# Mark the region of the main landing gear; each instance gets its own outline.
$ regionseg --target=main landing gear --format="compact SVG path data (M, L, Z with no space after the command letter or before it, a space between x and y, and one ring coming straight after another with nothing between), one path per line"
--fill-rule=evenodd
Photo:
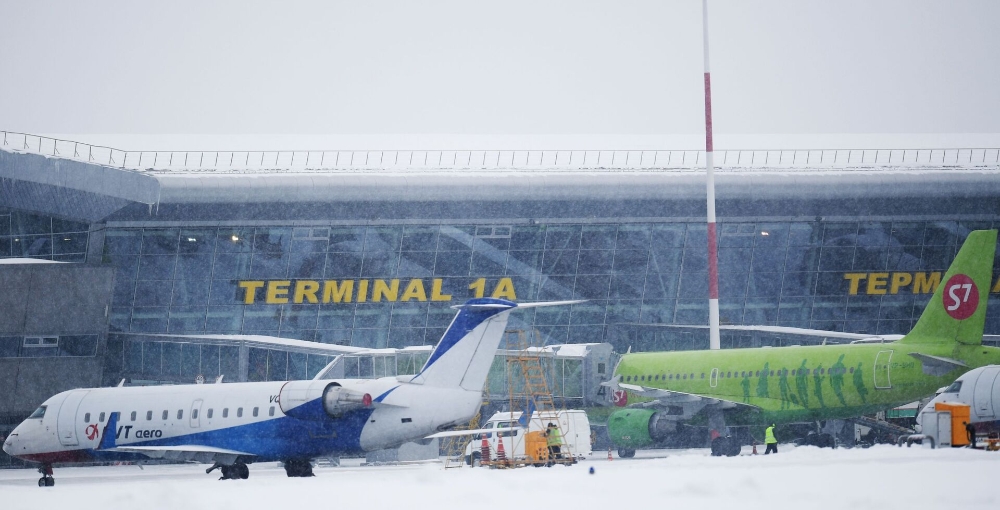
M288 477L313 477L314 475L311 462L308 460L300 459L284 460L284 468Z
M249 477L249 470L246 464L242 462L237 462L230 465L225 465L218 463L216 463L205 471L209 473L218 468L222 474L219 480L246 479Z
M38 481L38 487L51 487L55 484L53 476L53 472L51 464L44 464L38 468L38 472L43 475Z
M736 437L726 436L720 436L712 440L710 447L712 456L736 456L740 454L742 446Z
M742 445L736 436L732 435L730 430L725 423L724 415L721 409L710 409L708 413L708 419L709 429L713 432L710 444L711 456L736 456L740 454Z

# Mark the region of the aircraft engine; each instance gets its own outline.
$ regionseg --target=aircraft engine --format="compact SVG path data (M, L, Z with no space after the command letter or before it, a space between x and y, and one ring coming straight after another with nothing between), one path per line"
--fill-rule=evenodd
M279 404L284 414L295 418L309 420L319 420L331 418L339 418L349 411L370 407L372 403L372 398L370 394L344 388L338 382L320 381L290 381L283 386L279 395Z
M612 413L608 419L608 435L615 446L625 449L633 449L645 447L665 439L668 435L676 430L676 421L667 418L663 413L648 409L621 409Z
M372 403L372 398L370 394L349 390L340 386L336 383L332 383L324 389L323 400L323 406L328 416L336 418L351 410L370 407Z

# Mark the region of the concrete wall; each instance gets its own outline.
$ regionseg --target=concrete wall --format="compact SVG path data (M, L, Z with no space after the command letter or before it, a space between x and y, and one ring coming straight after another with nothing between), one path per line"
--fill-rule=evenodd
M108 324L108 312L114 276L114 268L77 264L0 264L0 336L51 335L98 335L96 356L68 357L0 358L0 387L5 389L0 395L0 426L15 424L32 412L45 399L67 389L99 386L101 379Z

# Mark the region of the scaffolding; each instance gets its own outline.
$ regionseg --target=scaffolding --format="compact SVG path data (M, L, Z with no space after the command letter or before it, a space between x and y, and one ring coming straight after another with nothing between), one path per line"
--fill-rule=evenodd
M462 467L465 463L464 453L466 445L469 441L468 437L463 435L461 436L451 436L444 438L441 447L445 457L445 469ZM454 430L474 430L478 428L481 418L482 409L485 402L485 396L473 418L465 426L458 427Z
M513 336L516 340L514 354L507 357L509 408L512 417L515 409L521 408L525 410L522 416L524 430L525 456L515 457L512 450L506 459L492 460L484 457L481 464L495 468L518 467L528 465L574 464L576 461L566 441L561 442L559 454L555 456L550 455L546 443L547 433L540 430L531 431L531 421L538 419L544 430L546 421L555 425L561 437L565 437L565 432L558 418L559 411L553 398L539 354L540 348L533 347L531 337L541 337L537 333L520 330L506 330L509 339ZM519 373L523 378L523 391L517 391L516 382L520 379L514 375ZM512 346L508 339L508 349ZM512 439L509 446L513 446Z

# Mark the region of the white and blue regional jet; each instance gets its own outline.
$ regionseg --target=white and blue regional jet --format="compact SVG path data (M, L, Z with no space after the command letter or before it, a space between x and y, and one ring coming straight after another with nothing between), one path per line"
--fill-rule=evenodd
M517 308L572 304L576 301L519 304L501 299L479 298L454 307L459 311L418 375L361 380L351 379L145 387L75 389L52 396L11 432L2 447L11 456L41 464L39 486L53 486L52 463L159 459L184 460L211 463L222 472L222 479L246 479L249 475L247 463L282 460L288 476L312 476L311 460L321 456L358 453L397 446L468 422L478 411L487 374L503 335L510 312Z

